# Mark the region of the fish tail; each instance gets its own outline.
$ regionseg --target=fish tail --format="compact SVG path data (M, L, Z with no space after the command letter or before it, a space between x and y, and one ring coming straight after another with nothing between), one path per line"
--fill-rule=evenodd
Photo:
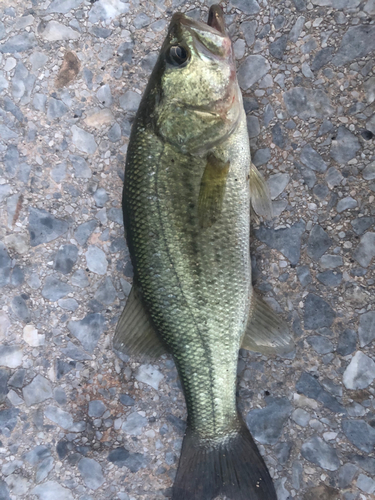
M173 489L172 500L211 500L220 495L225 496L231 500L278 500L269 472L245 423L241 422L240 429L224 437L220 440L210 441L201 439L197 434L188 427L183 442L181 456Z

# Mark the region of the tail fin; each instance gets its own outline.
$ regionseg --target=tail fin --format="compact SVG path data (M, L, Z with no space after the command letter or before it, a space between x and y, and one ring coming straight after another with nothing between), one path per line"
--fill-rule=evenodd
M222 441L211 444L201 440L192 430L187 429L183 443L181 456L173 490L172 500L212 500L221 494L231 500L277 500L276 493L268 470L246 425L243 423L239 431L233 435L225 437Z

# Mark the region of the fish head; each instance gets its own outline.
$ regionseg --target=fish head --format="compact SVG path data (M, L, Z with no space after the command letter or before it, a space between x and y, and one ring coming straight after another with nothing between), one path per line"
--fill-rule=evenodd
M159 56L155 75L158 80L158 93L154 109L154 124L157 134L165 140L180 149L183 153L204 154L229 136L236 126L243 110L241 93L237 82L235 60L231 41L225 30L224 17L221 8L216 5L211 7L207 24L193 20L180 13L174 14Z

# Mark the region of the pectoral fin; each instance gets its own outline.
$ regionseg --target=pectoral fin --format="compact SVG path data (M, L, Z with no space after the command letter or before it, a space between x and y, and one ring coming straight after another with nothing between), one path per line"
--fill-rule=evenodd
M212 226L221 212L225 191L226 183L230 165L230 162L224 162L216 157L212 154L209 154L207 158L207 163L202 178L200 188L198 204L199 223L202 228L206 228Z
M150 359L156 359L163 354L167 352L152 324L149 315L140 299L135 286L133 286L124 309L117 325L113 341L113 348L130 356L135 356L141 360Z
M286 323L280 319L271 307L253 291L249 316L247 325L242 344L242 348L268 355L272 354L282 356L291 352L294 348L294 342L290 331Z
M268 187L263 177L257 169L252 163L250 169L250 193L251 203L254 210L259 216L262 216L267 219L272 219L272 204L270 196Z

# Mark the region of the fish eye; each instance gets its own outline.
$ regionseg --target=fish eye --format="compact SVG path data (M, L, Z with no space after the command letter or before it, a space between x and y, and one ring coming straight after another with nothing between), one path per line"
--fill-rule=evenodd
M166 59L168 63L174 66L181 66L187 61L189 57L189 53L188 52L183 46L179 45L174 45L169 48L169 49L166 56Z

